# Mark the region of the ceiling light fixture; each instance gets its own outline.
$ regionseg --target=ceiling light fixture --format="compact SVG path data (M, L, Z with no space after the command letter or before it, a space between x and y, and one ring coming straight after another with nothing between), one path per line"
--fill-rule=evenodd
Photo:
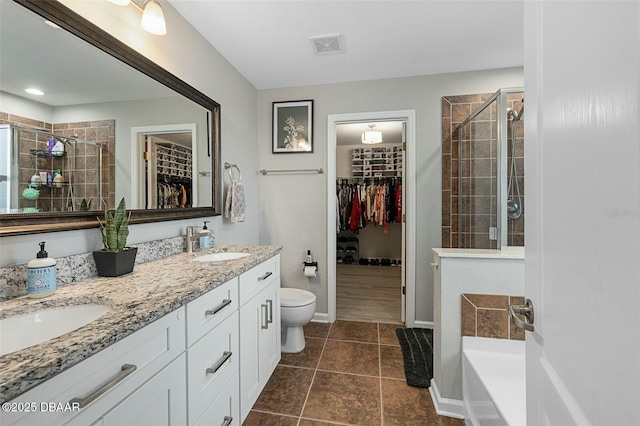
M383 142L382 137L382 131L373 130L376 124L369 124L368 126L370 130L366 131L362 134L362 144L377 144Z
M25 91L26 92L30 94L38 96L42 96L45 94L42 90L35 88L26 88Z
M140 24L143 29L148 32L155 35L166 35L166 23L162 9L157 0L145 0L141 8L135 1L127 0L107 0L113 3L121 6L125 6L131 4L142 12L141 24Z

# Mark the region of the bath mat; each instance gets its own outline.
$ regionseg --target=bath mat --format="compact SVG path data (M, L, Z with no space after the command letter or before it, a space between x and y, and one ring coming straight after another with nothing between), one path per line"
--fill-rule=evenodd
M415 387L428 388L433 374L433 333L431 329L411 328L397 328L396 332L403 354L404 367L407 384Z

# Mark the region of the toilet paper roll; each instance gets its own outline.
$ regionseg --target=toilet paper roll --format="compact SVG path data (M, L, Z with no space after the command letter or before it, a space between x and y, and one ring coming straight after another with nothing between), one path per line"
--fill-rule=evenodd
M305 266L304 271L304 275L307 277L316 277L317 273L317 269L316 266Z

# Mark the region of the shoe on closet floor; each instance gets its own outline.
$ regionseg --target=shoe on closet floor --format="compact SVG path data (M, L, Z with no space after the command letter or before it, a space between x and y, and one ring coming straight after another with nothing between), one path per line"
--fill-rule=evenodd
M392 259L391 261L391 265L389 266L395 267L397 266L397 262L396 259Z

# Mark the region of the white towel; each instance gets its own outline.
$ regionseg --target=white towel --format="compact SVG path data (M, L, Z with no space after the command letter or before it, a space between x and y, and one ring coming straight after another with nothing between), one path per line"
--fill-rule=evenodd
M225 217L230 220L231 223L239 222L243 222L245 218L246 208L244 194L244 189L242 184L241 177L237 181L233 179L231 171L229 169L230 182L228 189L225 206Z

